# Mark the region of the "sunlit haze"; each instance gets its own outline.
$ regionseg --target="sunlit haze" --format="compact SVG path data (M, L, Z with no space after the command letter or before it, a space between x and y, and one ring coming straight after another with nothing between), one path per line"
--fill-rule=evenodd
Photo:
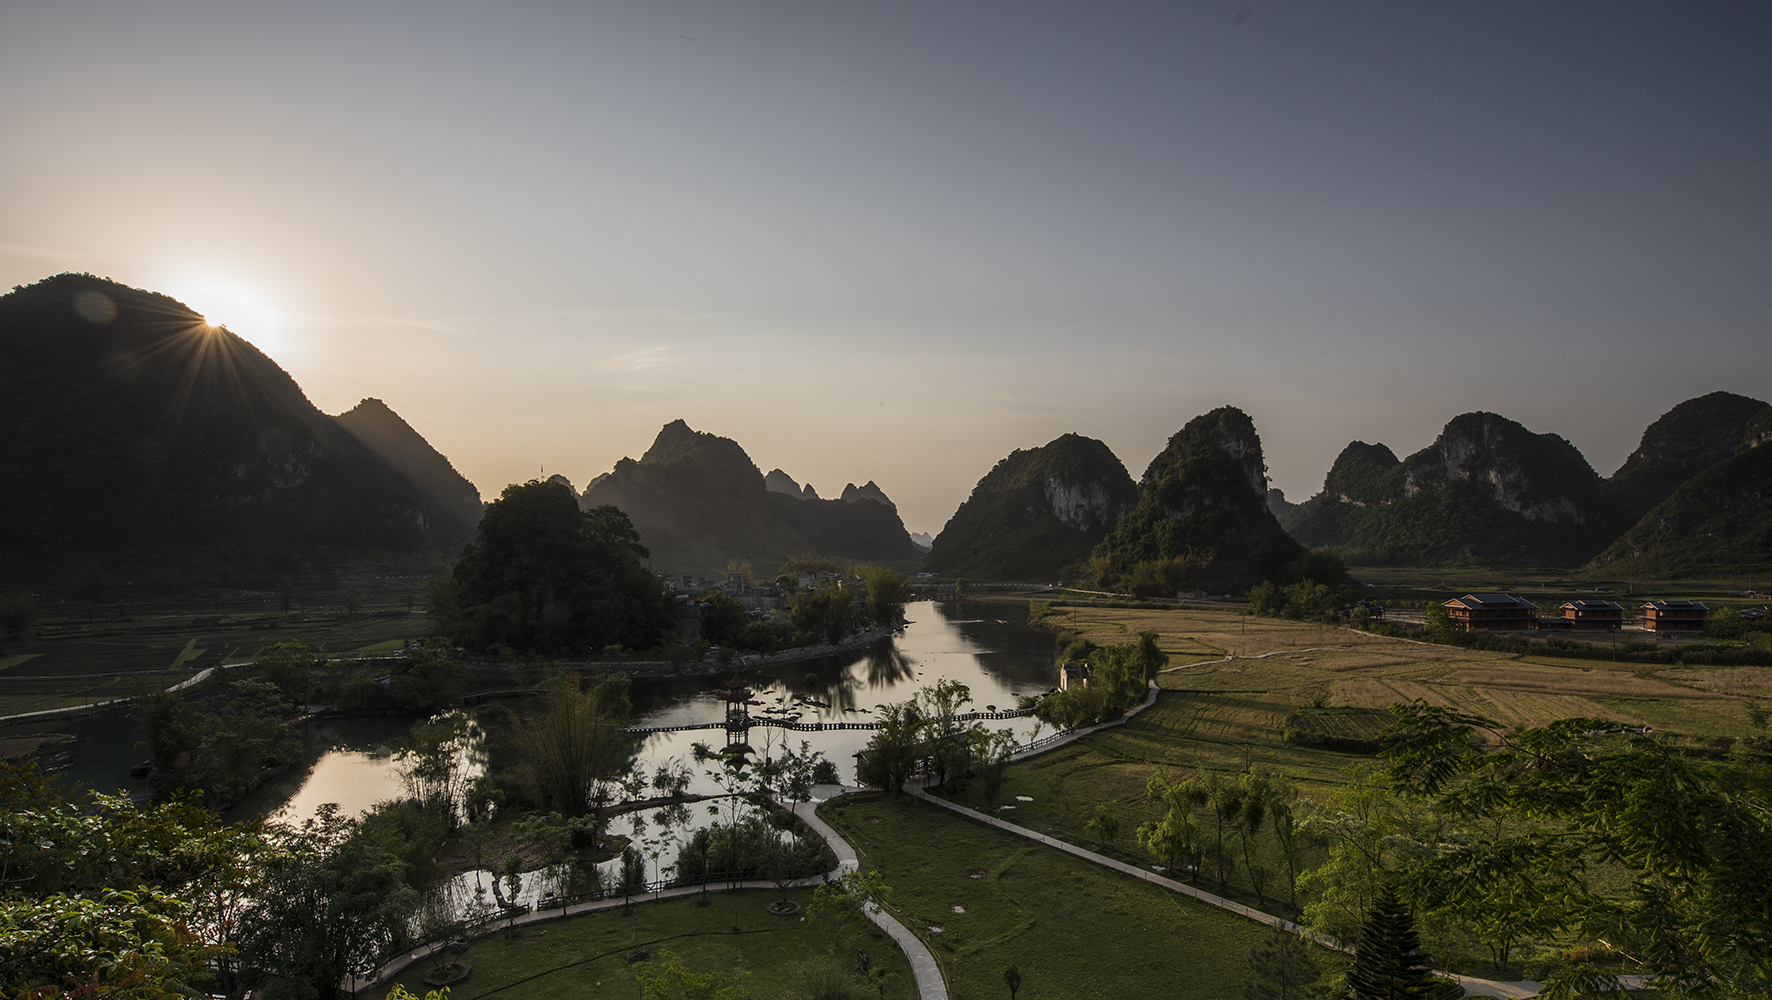
M1242 406L1257 421L1274 481L1295 501L1314 493L1338 451L1353 438L1415 451L1458 412L1486 409L1570 438L1606 476L1652 420L1679 401L1717 389L1765 397L1772 363L1771 59L1772 7L1760 5L1244 3L1089 3L177 4L9 4L0 9L0 278L8 286L84 270L173 295L269 353L330 414L375 395L407 419L487 495L545 470L584 484L675 419L739 440L764 472L778 466L826 496L873 479L897 502L910 530L935 532L997 459L1071 431L1106 440L1135 476L1186 419L1224 403Z

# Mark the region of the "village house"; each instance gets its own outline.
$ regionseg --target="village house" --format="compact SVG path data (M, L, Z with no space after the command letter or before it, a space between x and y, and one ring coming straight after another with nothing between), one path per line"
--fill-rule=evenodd
M1615 602L1603 600L1577 600L1561 604L1562 616L1571 622L1570 627L1579 630L1603 630L1620 631L1624 623L1625 609Z
M1659 600L1643 605L1643 628L1656 633L1683 631L1698 631L1703 629L1709 609L1701 603L1689 600Z
M1465 627L1467 631L1525 629L1534 625L1537 606L1528 601L1505 594L1469 594L1446 602L1443 606L1451 619Z
M1061 668L1058 687L1062 691L1067 691L1074 687L1080 688L1087 687L1092 674L1092 669L1088 664L1072 663L1066 663Z

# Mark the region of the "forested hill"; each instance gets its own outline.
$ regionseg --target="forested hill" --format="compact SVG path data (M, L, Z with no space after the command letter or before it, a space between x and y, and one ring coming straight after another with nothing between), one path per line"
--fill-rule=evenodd
M1709 467L1734 455L1742 443L1748 424L1768 407L1766 402L1726 392L1715 392L1679 403L1644 430L1639 446L1605 484L1604 494L1615 523L1621 528L1633 525L1651 509L1671 496L1681 485Z
M1087 556L1137 501L1137 488L1122 463L1102 441L1068 433L1038 448L1015 451L997 463L979 482L933 542L924 568L947 575L980 579L1033 581L1058 579L1063 568Z
M639 461L624 457L612 470L593 479L579 500L584 509L610 504L627 513L650 552L654 572L705 574L723 572L730 560L749 560L758 571L771 571L792 556L811 552L844 560L877 561L908 570L923 558L891 504L864 497L848 502L772 491L743 448L731 439L691 429L683 420L667 423Z
M484 506L478 490L454 468L450 461L380 399L366 397L356 407L333 418L360 441L400 472L437 504L449 510L460 520L469 525L478 524Z
M248 580L369 552L430 553L452 556L471 537L472 524L437 502L308 401L291 377L251 344L223 329L206 326L201 316L175 299L87 275L63 274L0 296L0 474L0 551L12 560L61 567L85 561L110 567L147 566L170 574Z
M1424 565L1461 562L1579 565L1618 532L1607 513L1600 478L1573 444L1554 434L1538 434L1496 413L1474 412L1451 419L1433 443L1400 462L1386 446L1352 442L1339 456L1320 494L1305 503L1291 534L1308 546L1334 548L1352 562L1387 562Z
M1306 551L1283 530L1268 506L1265 461L1253 421L1240 408L1222 407L1194 419L1175 434L1147 468L1139 484L1136 506L1092 552L1091 568L1100 583L1154 594L1196 588L1208 591L1242 593L1262 580L1292 581L1300 570Z
M1684 481L1595 559L1590 569L1609 577L1632 576L1667 578L1693 578L1745 572L1772 573L1772 407L1763 407L1757 416L1739 427L1731 453Z

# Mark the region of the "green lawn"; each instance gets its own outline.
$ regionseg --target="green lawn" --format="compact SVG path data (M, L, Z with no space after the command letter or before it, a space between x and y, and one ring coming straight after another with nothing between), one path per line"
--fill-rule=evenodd
M824 806L819 813L856 847L865 867L881 869L900 918L923 930L943 966L952 996L959 1000L1007 997L1002 975L1011 963L1024 975L1020 1000L1157 996L1187 1000L1241 996L1246 952L1268 932L1258 924L1057 851L964 819L907 797L893 802L878 796L847 796Z
M1129 721L1010 766L994 804L984 802L981 783L973 780L948 796L952 801L1047 835L1098 850L1098 842L1084 829L1099 803L1108 803L1122 830L1105 852L1122 860L1146 867L1159 862L1136 842L1136 827L1161 818L1162 808L1146 797L1146 783L1159 772L1177 781L1209 770L1230 778L1252 764L1293 780L1303 795L1324 797L1345 780L1346 767L1374 758L1287 744L1280 739L1280 721L1298 702L1267 695L1163 691L1153 705ZM1293 916L1283 881L1274 878L1264 901L1243 878L1240 853L1235 873L1223 892L1213 878L1202 878L1201 887L1279 915ZM1277 872L1285 868L1262 836L1255 858ZM1320 851L1308 854L1305 868L1321 862ZM1208 813L1198 815L1203 831L1211 831Z
M796 973L807 963L838 962L845 971L858 968L853 949L838 951L831 927L796 916L773 916L766 906L780 895L772 891L748 890L734 892L710 891L706 908L697 906L694 897L636 904L631 918L617 909L532 925L513 941L498 933L476 940L457 958L473 967L469 978L452 986L449 1000L473 1000L494 995L502 1000L544 1000L585 997L638 998L641 991L628 958L633 954L637 921L639 949L657 955L662 949L676 953L694 973L714 972L741 978L757 1000L786 1000L799 996ZM882 932L868 923L860 947L870 955L874 983L865 995L905 1000L917 997L914 976L900 949ZM429 988L421 980L431 963L419 961L394 980L421 998ZM794 891L789 897L804 905L810 902L811 891ZM388 984L361 995L380 998L393 988Z

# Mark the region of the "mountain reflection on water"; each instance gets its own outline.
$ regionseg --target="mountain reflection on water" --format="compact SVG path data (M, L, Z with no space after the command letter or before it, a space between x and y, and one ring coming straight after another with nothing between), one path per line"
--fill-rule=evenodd
M736 672L753 692L753 717L797 718L801 722L872 722L880 705L905 701L944 677L968 685L972 695L971 710L1014 707L1018 696L1044 692L1056 683L1054 635L1028 627L1024 603L918 602L907 607L909 623L899 635L858 651L748 672L736 664L692 679L636 680L632 691L635 727L717 723L725 717L721 690ZM298 824L325 802L337 802L356 813L404 791L386 747L397 746L412 717L331 718L314 724L309 734L330 748L304 776L291 775L254 792L229 812L230 819L267 815ZM142 780L129 778L128 769L139 757L133 723L124 711L59 722L55 728L76 738L61 748L64 773L78 783L107 790L143 788ZM760 726L750 731L750 743L765 757L777 747L806 743L837 764L845 781L854 781L853 756L872 737L869 730L801 732ZM693 743L724 745L724 732L708 730L648 735L640 748L637 765L649 774L666 761L693 762ZM1030 718L991 723L991 728L1012 728L1026 740L1036 723ZM719 787L698 767L691 791L709 795ZM507 706L520 715L540 702L519 698Z

